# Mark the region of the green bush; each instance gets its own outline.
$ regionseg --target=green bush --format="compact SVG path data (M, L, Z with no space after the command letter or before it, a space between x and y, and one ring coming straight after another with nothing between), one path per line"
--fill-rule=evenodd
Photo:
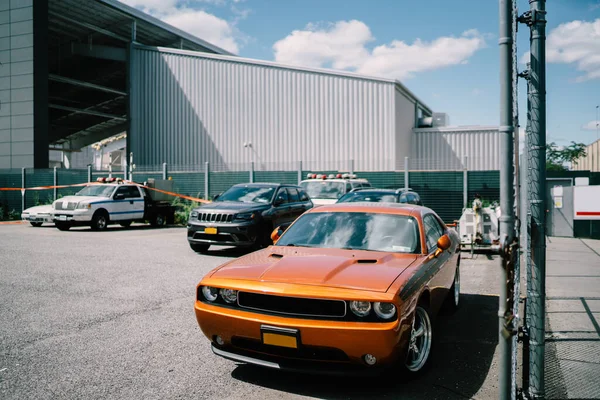
M175 198L171 203L175 208L174 223L177 225L187 225L188 220L191 212L194 208L198 207L198 203L185 200L183 202L180 198Z

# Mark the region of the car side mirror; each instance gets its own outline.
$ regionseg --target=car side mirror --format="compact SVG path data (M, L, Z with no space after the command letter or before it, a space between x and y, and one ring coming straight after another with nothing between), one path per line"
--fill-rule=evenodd
M270 237L273 242L273 244L276 244L279 239L284 232L284 229L280 226L279 226L273 230Z
M273 206L278 206L284 203L285 199L281 197L277 197L279 198L276 198L273 204L275 205Z
M450 248L452 244L452 242L448 234L444 234L438 239L437 244L437 249L435 253L436 258L439 255Z
M125 197L125 195L123 194L117 194L114 196L114 200L123 200Z
M213 201L219 198L221 194L217 194L213 197Z

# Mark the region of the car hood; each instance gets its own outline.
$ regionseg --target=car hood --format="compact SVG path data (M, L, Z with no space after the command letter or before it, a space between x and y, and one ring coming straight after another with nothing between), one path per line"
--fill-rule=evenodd
M42 205L40 206L35 206L24 210L23 213L36 214L40 214L49 213L53 211L52 205Z
M273 246L245 256L228 263L213 271L210 278L247 280L322 286L379 292L386 292L391 285L403 271L416 261L417 256L412 254L404 254L334 249L317 249L294 247Z
M219 202L217 201L200 207L195 210L202 212L208 212L212 211L219 212L224 212L231 211L242 212L261 211L266 209L271 206L268 204L247 203L241 202L231 202L227 201Z
M81 202L92 203L100 201L105 201L110 200L110 199L106 197L94 196L66 196L57 200L56 202L70 202L79 203Z

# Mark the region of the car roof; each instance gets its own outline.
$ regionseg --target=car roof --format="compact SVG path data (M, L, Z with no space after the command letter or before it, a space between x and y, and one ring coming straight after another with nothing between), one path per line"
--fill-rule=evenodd
M272 188L281 187L291 187L303 189L297 185L291 184L273 183L265 182L261 182L259 183L243 183L232 185L235 187L274 187Z
M434 211L426 207L412 204L400 203L385 203L363 202L346 202L342 203L337 203L329 205L323 205L309 210L308 213L321 212L356 212L379 213L385 213L403 215L422 215L428 213L435 213Z

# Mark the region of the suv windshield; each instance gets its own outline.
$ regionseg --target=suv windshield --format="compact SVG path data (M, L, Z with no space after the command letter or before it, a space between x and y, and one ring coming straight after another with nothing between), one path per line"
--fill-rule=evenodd
M77 196L91 196L106 197L110 197L116 186L94 185L90 185L92 186L87 186L75 194Z
M276 244L278 246L297 246L344 249L379 251L405 253L418 253L420 249L419 230L417 221L412 217L400 215L377 213L347 212L325 212L321 213L309 213L302 216L285 232Z
M238 186L233 186L216 199L217 202L224 201L251 203L270 203L272 199L275 189L274 187Z
M323 180L315 180L309 181L301 182L301 186L305 189L311 199L337 199L341 197L345 192L345 185L343 182L339 182Z
M380 192L375 192L362 191L356 192L348 193L338 200L338 203L347 202L393 202L393 203L397 202L397 197L394 193Z

